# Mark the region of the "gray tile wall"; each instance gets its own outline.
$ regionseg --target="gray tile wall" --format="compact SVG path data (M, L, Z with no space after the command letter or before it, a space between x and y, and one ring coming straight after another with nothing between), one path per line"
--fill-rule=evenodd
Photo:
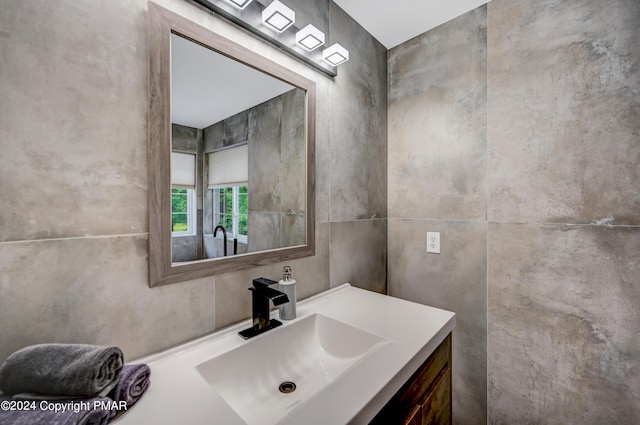
M129 0L96 4L91 2L26 0L6 3L0 16L0 92L0 182L0 324L0 362L15 350L29 344L45 342L77 342L121 345L128 360L183 342L250 316L248 284L257 276L280 277L283 263L150 289L147 278L147 43L146 0ZM159 4L279 62L316 81L318 89L316 163L316 256L292 261L301 299L343 282L331 281L331 269L337 261L343 271L336 280L385 267L384 242L361 250L358 261L342 267L347 251L330 258L331 228L337 222L353 238L363 237L385 241L386 183L386 121L375 117L386 116L386 61L384 48L332 3L314 2L314 7L301 0L300 12L324 4L322 13L316 14L326 25L331 15L330 37L352 51L352 60L339 67L339 76L333 81L187 1L157 0ZM350 209L352 199L376 201L364 213L337 214ZM359 285L384 292L387 277L382 273L373 281L358 280ZM349 181L354 164L378 185ZM370 101L366 105L348 93L367 93ZM381 221L370 227L368 211L373 210ZM357 158L357 163L333 160L342 157ZM287 4L296 9L296 0ZM338 196L346 190L351 196Z
M489 4L488 31L489 248L489 288L488 379L489 417L492 424L534 423L557 424L640 424L640 295L640 67L640 3L636 1L559 0L521 1L494 0Z
M305 244L305 199L306 181L299 178L306 173L305 131L304 116L305 92L299 88L290 91L212 125L204 129L205 154L225 146L230 146L240 143L249 143L249 213L248 217L249 229L249 243L239 252L252 252ZM205 192L204 198L205 233L213 233L211 208L212 196L211 192ZM210 257L222 255L223 244L214 244L210 238L211 249L206 252ZM205 182L208 171L208 164L204 164Z
M349 61L339 67L340 77L329 82L331 126L329 130L329 152L318 152L318 158L327 154L328 180L327 212L330 222L330 255L331 263L330 286L333 287L347 281L357 286L383 293L387 293L386 255L387 177L387 50L342 10L331 2L331 36L328 44L339 42L352 53ZM325 207L317 206L318 210L323 211Z
M486 133L486 7L481 7L390 50L389 57L389 172L388 274L390 295L454 311L457 315L457 324L453 336L453 402L454 424L486 424L486 361L487 269L486 176L487 142ZM426 254L426 231L441 232L441 254Z
M640 325L640 227L529 223L491 223L489 237L489 377L489 416L491 424L541 423L554 425L567 424L612 424L631 425L640 423L640 343L637 336Z
M352 53L350 60L338 69L341 77L330 82L330 109L331 118L330 139L330 204L329 208L331 221L350 221L362 219L385 219L387 214L387 50L373 38L341 9L334 5L331 9L331 38L328 44L339 42ZM354 104L361 106L354 109Z
M390 294L457 311L458 324L454 334L454 422L460 424L635 424L640 422L640 313L640 205L640 44L640 3L635 1L495 0L390 51L388 272ZM425 254L425 231L441 231L442 255Z

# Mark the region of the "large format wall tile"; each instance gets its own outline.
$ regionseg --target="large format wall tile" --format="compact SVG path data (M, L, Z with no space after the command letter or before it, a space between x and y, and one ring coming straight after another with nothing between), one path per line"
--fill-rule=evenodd
M0 55L2 62L0 70L0 140L3 149L0 158L0 199L4 200L0 214L0 241L25 240L89 235L130 234L147 232L147 208L146 125L147 103L146 25L145 2L129 0L103 7L70 1L51 3L31 0L3 6L0 16Z
M453 403L454 423L463 425L486 424L486 352L487 316L486 249L487 223L481 222L443 221L439 220L410 220L389 218L389 242L388 275L391 283L389 295L456 312L456 327L453 333ZM441 254L426 253L426 231L435 231L441 233Z
M328 79L320 79L316 81L317 98L316 107L316 133L315 156L315 188L316 222L330 222L331 188L331 132L330 128L331 106L330 88L333 83Z
M389 54L389 218L432 218L486 220L486 7L480 7L407 42L391 50Z
M640 25L640 2L625 0L601 1L597 0L571 1L562 0L518 1L497 0L489 3L488 62L488 116L490 200L488 214L491 221L587 223L603 219L616 224L640 224L640 171L637 166L640 159L639 127L640 119L640 72L638 68Z
M0 244L0 321L3 325L0 337L0 364L12 352L27 345L46 342L111 344L121 346L128 360L198 337L214 330L214 281L213 277L176 285L149 288L147 282L147 236L78 238Z
M248 252L256 252L270 249L281 248L281 244L282 226L280 213L266 212L259 212L249 211L248 218L248 227L249 231L248 244Z
M355 286L381 293L387 293L386 266L387 229L385 219L363 220L335 223L331 223L331 242L330 246L331 266L330 282L332 287L348 282Z
M339 76L335 78L331 87L331 221L346 221L350 220L386 217L387 179L387 88L386 80L387 66L385 48L332 1L331 6L331 42L339 42L351 52L349 61L339 66Z
M276 98L261 104L249 110L249 128L248 137L249 149L248 174L250 189L249 210L259 212L280 212L282 192L281 179L281 157L282 121L282 98Z
M473 335L453 351L459 355L487 349L481 340L488 330L489 422L493 424L639 423L639 380L640 348L637 341L640 269L638 265L639 227L607 227L600 224L640 224L640 189L639 180L640 78L638 37L640 25L640 5L637 1L493 0L489 5L462 16L392 50L389 65L389 287L392 294L457 311L459 322L456 331ZM434 231L439 223L448 234L448 226L489 225L489 304L485 295L457 289L483 276L482 270L464 272L472 262L462 253L471 246L485 243L487 236L467 231L454 259L424 257L424 228L416 227L423 219ZM459 402L475 399L462 392L471 389L462 378L454 384L455 421L462 424L475 423L469 414L475 410ZM465 320L479 308L480 303L489 315L484 329L468 330ZM483 360L475 357L473 362L457 362L460 374L472 373ZM465 135L480 135L486 110L486 141ZM415 284L433 275L440 279L422 285ZM470 220L457 222L428 221L435 218ZM487 390L476 384L474 394L481 395ZM541 223L575 223L544 227ZM486 96L479 93L485 83Z
M640 325L640 228L571 225L491 224L489 235L489 334L488 342L489 410L490 424L546 424L550 425L581 424L640 424L640 341L637 336Z
M281 155L280 160L281 168L279 172L281 176L281 212L286 213L304 213L306 209L306 195L307 183L304 177L307 169L306 164L307 155L304 147L306 139L305 113L305 95L304 91L297 89L285 93L282 97L282 111L283 115L282 124Z
M389 120L388 269L389 293L394 296L456 312L457 324L453 338L453 382L454 424L466 425L486 423L486 180L486 6L474 10L394 48L389 52ZM426 230L441 232L442 255L426 254Z

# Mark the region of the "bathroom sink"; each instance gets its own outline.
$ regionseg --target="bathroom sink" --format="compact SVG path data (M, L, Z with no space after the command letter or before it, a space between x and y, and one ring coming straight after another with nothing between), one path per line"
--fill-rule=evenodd
M176 347L136 360L150 366L154 382L136 406L113 421L119 425L175 425L187 421L192 425L222 424L227 425L290 425L365 424L371 421L455 327L454 313L353 287L348 283L300 301L297 306L298 317L247 341L237 334L251 325L249 320L244 321ZM296 384L296 390L286 393L279 392L278 386L287 380ZM293 385L284 385L285 392L291 390Z
M195 368L205 380L246 423L265 425L278 423L284 416L301 407L317 393L330 388L330 384L346 374L363 359L372 354L386 342L384 338L321 314L314 314L266 333L231 350L198 364Z

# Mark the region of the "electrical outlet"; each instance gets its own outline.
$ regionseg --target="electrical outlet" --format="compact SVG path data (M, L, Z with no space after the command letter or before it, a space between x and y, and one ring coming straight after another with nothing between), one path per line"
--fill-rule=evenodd
M438 232L427 232L427 252L430 253L440 254L440 233Z

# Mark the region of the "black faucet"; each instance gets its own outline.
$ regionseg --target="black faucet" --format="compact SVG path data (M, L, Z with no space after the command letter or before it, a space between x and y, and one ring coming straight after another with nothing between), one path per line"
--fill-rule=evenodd
M278 283L277 282L263 277L253 280L253 287L248 288L252 293L252 306L253 326L238 333L246 340L283 324L275 319L270 319L269 304L270 299L276 307L289 301L287 295L268 286Z
M213 237L217 237L216 236L218 229L221 229L223 233L223 251L225 258L227 255L227 237L226 230L223 226L219 225L217 226L216 226L213 233Z

